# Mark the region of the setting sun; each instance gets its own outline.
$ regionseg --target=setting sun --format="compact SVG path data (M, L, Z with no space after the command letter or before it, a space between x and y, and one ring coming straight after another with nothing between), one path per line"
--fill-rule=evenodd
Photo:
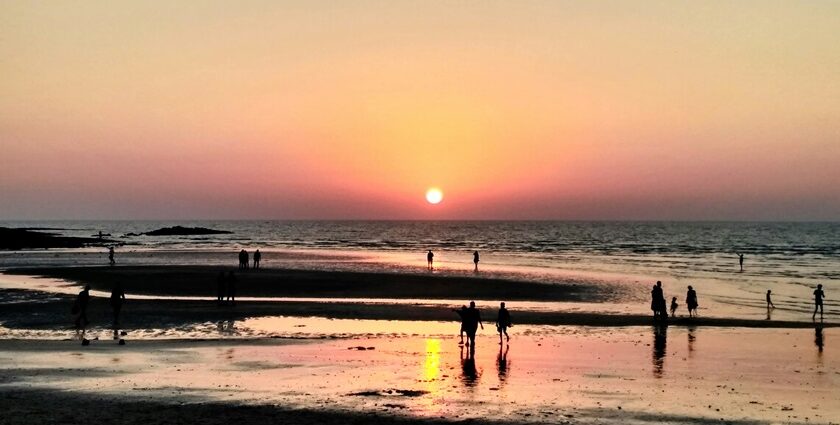
M426 193L426 199L429 203L433 204L437 204L441 202L443 198L443 194L441 190L437 188L430 188Z

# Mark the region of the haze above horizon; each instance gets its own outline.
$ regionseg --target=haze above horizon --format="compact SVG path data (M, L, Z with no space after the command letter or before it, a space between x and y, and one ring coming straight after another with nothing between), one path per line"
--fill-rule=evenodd
M840 220L840 6L840 2L745 1L741 2L480 2L336 1L207 1L118 3L99 1L52 3L5 1L0 7L0 219L404 219L713 220ZM445 196L436 204L426 200L429 188L439 188Z

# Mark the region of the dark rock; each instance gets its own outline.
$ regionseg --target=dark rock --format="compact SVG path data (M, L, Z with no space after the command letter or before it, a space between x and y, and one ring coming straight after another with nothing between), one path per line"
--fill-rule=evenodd
M36 231L24 228L12 228L0 227L0 250L16 250L36 248L79 248L87 246L100 246L108 244L119 243L112 240L96 238L76 237L60 236L55 233L40 231Z
M174 226L159 229L143 233L144 235L153 236L183 235L201 235L224 234L231 234L232 232L228 231L218 230L200 227L190 227Z

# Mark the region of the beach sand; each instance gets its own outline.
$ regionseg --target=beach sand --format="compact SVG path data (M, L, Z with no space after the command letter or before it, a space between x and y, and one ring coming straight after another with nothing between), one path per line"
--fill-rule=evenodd
M486 299L564 301L602 300L610 295L599 288L567 283L547 284L482 277L443 276L428 274L366 273L358 272L267 269L237 271L229 267L209 266L128 266L124 267L84 267L22 268L7 270L7 274L33 275L61 279L90 285L94 289L109 291L114 282L120 282L127 293L152 295L216 297L216 278L220 271L235 271L237 279L237 295L243 297L380 298L423 299Z
M44 422L87 423L100 419L118 423L170 423L186 420L207 424L238 419L257 424L280 420L290 423L398 423L434 420L474 423L714 423L836 423L840 421L838 351L820 349L813 330L674 328L663 331L649 327L611 328L569 327L551 336L517 336L502 350L491 331L481 334L474 357L453 338L390 337L313 340L131 341L123 347L112 341L96 341L84 348L75 341L0 341L0 403L11 423L29 423L36 418ZM818 343L836 340L840 333L824 329Z
M514 309L511 345L500 346L492 323L495 305L482 304L486 323L479 336L475 354L458 344L456 316L452 310L467 289L477 298L503 296L540 301L544 291L557 302L608 302L612 295L602 287L584 291L574 285L528 285L477 278L287 270L240 273L240 292L253 296L308 296L308 300L249 300L221 306L215 302L215 267L152 266L148 267L89 267L17 270L21 287L0 289L0 409L5 412L2 423L96 423L156 424L184 422L311 423L649 423L840 423L838 355L834 343L840 335L832 323L704 317L671 319L668 326L655 325L648 314L617 314L541 309ZM106 294L114 278L122 282L128 293L119 330L126 331L124 347L111 338L108 298L94 296L88 312L93 324L84 334L74 333L69 309L80 284L89 283ZM413 302L419 295L441 303ZM90 346L80 345L82 335L92 341ZM43 282L25 275L49 276ZM176 298L184 293L205 298ZM313 281L314 292L304 290Z
M263 317L318 317L334 319L453 322L457 317L452 310L473 300L492 300L479 303L486 321L492 321L499 301L506 301L514 311L515 323L519 325L642 326L653 324L645 303L638 304L633 313L574 311L574 307L582 300L595 307L601 305L607 308L616 293L603 286L588 288L575 284L550 284L472 277L268 269L238 273L237 293L240 298L235 306L218 304L216 300L216 277L220 268L211 266L132 266L128 267L67 267L14 269L5 271L5 276L27 277L14 288L0 289L3 299L10 300L0 312L0 322L6 328L31 329L64 329L72 322L70 307L81 286L89 284L94 290L89 310L92 326L105 328L111 325L108 297L113 282L120 282L128 295L122 314L120 329L173 328L197 324L244 320ZM804 314L801 320L769 320L716 316L689 318L682 316L669 319L669 325L770 328L811 328L815 325ZM43 286L27 275L48 278ZM825 322L824 327L836 326L833 322Z

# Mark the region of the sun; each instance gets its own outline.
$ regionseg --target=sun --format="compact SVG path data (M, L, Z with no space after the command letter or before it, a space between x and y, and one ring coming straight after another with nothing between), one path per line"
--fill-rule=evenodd
M433 204L437 204L441 202L443 198L443 193L440 189L436 188L429 188L426 193L426 199L429 203Z

